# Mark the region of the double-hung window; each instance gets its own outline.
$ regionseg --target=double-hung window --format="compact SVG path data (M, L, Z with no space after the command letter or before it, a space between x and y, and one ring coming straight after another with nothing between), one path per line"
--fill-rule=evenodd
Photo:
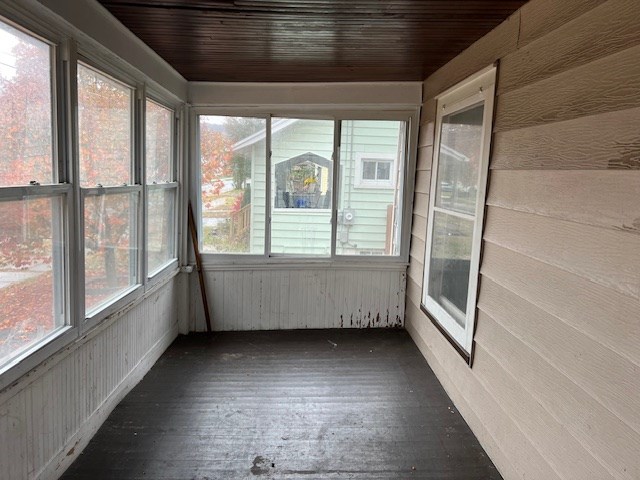
M0 306L0 371L5 369L56 336L69 325L70 319L66 300L68 288L66 207L71 197L71 187L66 181L66 171L58 162L55 122L56 98L54 84L55 46L19 29L0 19Z
M444 93L437 99L436 138L431 183L422 303L425 309L450 338L465 357L470 358L475 318L477 287L485 197L492 123L495 76L495 68L491 67Z
M261 118L202 114L197 116L201 197L200 212L202 252L207 253L260 255L264 257L313 258L353 257L357 256L400 257L407 142L410 116L396 115L401 119L306 118L265 115Z
M177 242L178 174L175 135L178 120L174 110L147 96L143 77L119 61L99 63L128 81L124 82L88 63L96 52L92 47L79 47L73 38L63 38L52 28L33 22L34 28L54 41L45 39L0 16L0 306L0 389L134 299L170 276L154 275L165 271L171 274L177 270Z
M136 180L134 137L134 89L127 85L85 64L78 64L78 108L79 170L84 227L85 317L92 317L110 303L125 295L139 283L138 227L140 218L140 206L141 186Z
M172 110L152 100L147 97L145 111L145 152L146 166L147 224L146 235L147 257L147 276L151 277L160 271L170 262L176 258L176 211L178 188L176 180L176 172L174 144L174 136L175 115Z

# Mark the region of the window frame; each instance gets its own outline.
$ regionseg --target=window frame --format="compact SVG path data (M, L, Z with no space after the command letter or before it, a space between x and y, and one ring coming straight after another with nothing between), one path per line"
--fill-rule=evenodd
M166 271L177 268L178 262L179 247L178 243L180 192L178 160L178 143L179 117L175 107L161 98L156 92L145 90L142 110L143 114L141 141L143 145L141 176L141 182L144 188L143 199L145 203L144 212L144 243L143 276L145 280L146 290L162 280ZM147 123L146 114L148 101L168 110L171 114L171 130L170 134L171 144L170 152L171 158L171 165L170 172L171 180L164 183L147 183L146 127ZM174 199L173 216L174 222L172 235L173 247L171 252L171 258L153 270L149 270L148 259L148 226L149 216L148 199L152 190L163 190L170 189L174 191Z
M365 264L382 266L389 265L408 265L413 199L419 116L419 108L408 108L383 110L366 108L358 109L346 109L326 108L315 106L299 105L280 109L267 106L245 107L193 107L190 112L189 124L191 149L189 155L194 166L190 176L191 194L189 199L192 203L198 235L198 241L202 246L202 210L199 197L201 189L199 122L199 117L208 115L227 116L242 116L267 119L266 152L267 152L266 191L267 198L271 198L271 118L287 118L325 120L334 121L333 182L331 217L331 253L324 256L312 255L283 254L270 252L270 240L271 202L266 202L265 244L263 253L255 254L248 253L244 254L201 252L203 266L240 265L260 265L271 264L282 265L293 264L329 266L350 264L357 265ZM341 123L349 120L388 120L405 122L404 164L402 171L402 178L397 178L395 182L401 182L402 194L400 240L400 255L336 255L338 207L337 209L340 161ZM327 209L300 209L312 213L326 213ZM278 212L290 209L277 209Z
M475 329L478 286L486 196L489 168L495 96L496 66L491 65L459 83L436 97L437 106L433 155L431 173L430 190L425 248L421 308L459 353L471 364L474 343L473 336ZM437 188L443 117L481 103L484 105L481 144L481 152L476 194L476 206L474 215L457 212L451 209L444 209L435 205ZM435 213L442 210L446 213L473 222L472 244L467 297L467 310L465 314L465 326L461 327L456 321L436 300L429 296L429 280Z
M68 91L63 80L64 76L64 64L69 58L69 41L61 37L55 32L47 30L40 25L18 15L9 15L8 11L0 10L0 22L30 37L48 45L50 53L51 139L52 173L51 181L39 184L17 185L0 187L0 201L18 201L30 198L57 198L61 200L60 215L57 219L52 217L52 222L58 222L63 244L61 264L63 293L62 298L64 305L63 325L56 329L10 358L6 363L0 365L0 390L16 380L29 370L67 345L77 337L78 321L72 301L72 290L71 255L75 248L72 217L74 201L73 189L65 155L68 141L66 125L63 120Z
M82 294L78 300L82 305L82 322L81 331L85 332L135 300L144 291L144 278L142 270L142 258L146 252L143 250L144 234L139 226L144 225L144 201L143 186L141 182L141 143L140 131L143 126L140 120L140 86L136 84L135 80L119 72L107 65L97 66L96 62L84 55L78 55L75 72L76 96L74 100L78 103L77 66L81 65L131 90L131 117L130 134L131 150L130 171L131 175L127 184L102 186L83 186L80 181L79 118L76 119L76 139L77 159L74 164L77 171L76 186L79 191L80 216L79 221L79 238L82 252L79 256L78 261L82 266L81 282ZM137 249L135 262L136 266L136 283L123 290L117 295L90 311L87 310L85 289L86 281L85 256L85 202L87 198L96 196L125 194L128 193L137 193L138 197L134 223Z
M146 295L175 276L179 271L179 266L187 263L185 231L186 218L181 209L186 199L182 183L186 170L183 162L187 155L186 142L185 102L174 93L155 82L132 65L115 57L109 50L94 42L86 42L70 27L19 5L0 4L0 21L31 37L48 44L51 49L51 142L53 168L52 181L36 185L18 185L0 188L0 201L19 200L25 197L47 197L60 198L62 215L53 218L57 222L56 229L64 235L64 242L61 261L64 287L64 325L12 357L0 367L0 391L4 389L47 360L58 355L75 342L81 342L88 335L117 318L118 313L144 299ZM131 122L132 138L132 181L124 187L138 188L138 212L136 218L138 257L138 283L107 304L90 319L85 316L84 231L83 192L80 187L77 76L78 62L133 89L134 115ZM175 200L175 258L157 271L153 278L146 278L142 261L146 256L146 246L143 242L143 220L146 214L146 198L142 174L144 166L144 119L140 114L144 105L145 91L152 100L174 111L173 159L174 183L178 185Z
M358 153L356 156L356 173L354 181L354 188L371 189L392 189L396 186L395 163L396 156L389 154L367 153L366 154ZM376 178L377 176L377 169L378 163L384 162L390 164L390 178L385 180L375 179L366 179L362 178L364 173L364 161L375 162L376 166Z

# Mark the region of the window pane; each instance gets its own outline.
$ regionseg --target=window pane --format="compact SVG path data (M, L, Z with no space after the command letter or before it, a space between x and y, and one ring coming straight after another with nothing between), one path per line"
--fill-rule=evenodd
M175 258L175 203L177 188L151 188L148 193L148 209L147 220L148 224L147 239L147 245L148 271L150 275L156 270L174 258Z
M434 224L430 262L428 295L444 308L463 328L466 314L473 232L473 222L450 215L434 211Z
M137 211L138 193L117 194L90 196L85 198L85 295L87 316L105 303L113 299L130 287L137 284Z
M392 182L395 177L402 179L404 156L404 148L406 123L399 121L378 121L351 120L342 122L341 135L339 196L336 250L337 255L400 255L400 246L402 181Z
M146 159L146 182L149 184L170 182L174 179L172 158L173 154L172 145L172 138L173 112L166 108L148 99L146 105L146 141L145 145Z
M391 176L390 177L391 171L391 164L388 162L378 162L377 167L377 179L380 180L390 180Z
M0 186L24 185L34 181L40 183L52 183L56 181L53 170L52 129L51 62L51 47L45 43L29 36L14 28L0 22Z
M257 118L218 116L200 116L201 194L203 236L202 240L202 251L214 253L245 253L264 254L265 225L266 134L266 120Z
M62 200L58 198L30 198L25 200L0 202L0 297L0 365L5 363L49 334L64 325L64 278L62 261L64 250L62 232L59 220L62 215Z
M330 120L317 120L272 118L272 194L271 249L272 253L306 255L330 255L331 245L331 214L333 171L332 161L334 122Z
M470 214L475 214L476 208L476 197L481 161L482 131L484 104L482 103L443 117L438 164L438 173L436 189L436 206Z
M132 133L131 129L132 115L132 89L103 75L92 69L78 64L78 111L80 159L80 181L83 186L108 185L119 185L132 183Z
M370 161L363 161L363 169L362 178L368 180L375 180L376 176L376 162Z

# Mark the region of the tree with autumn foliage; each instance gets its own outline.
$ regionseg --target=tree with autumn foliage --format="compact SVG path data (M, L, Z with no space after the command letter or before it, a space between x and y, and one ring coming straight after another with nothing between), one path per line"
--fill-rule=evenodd
M0 203L0 270L5 273L7 282L0 289L0 360L49 333L56 325L59 317L54 307L53 257L55 235L52 220L58 214L61 204L56 198L29 197ZM16 39L12 47L8 41L0 49L7 60L0 72L0 187L6 187L55 183L52 135L52 108L49 46L7 26L0 27Z
M12 50L15 62L12 74L0 75L0 103L3 113L0 117L0 186L10 186L53 183L52 127L51 122L51 89L49 73L49 47L36 44L25 36L28 40L16 44ZM28 199L21 201L0 203L0 265L4 268L25 268L33 264L48 262L51 255L51 202L43 199Z
M78 107L80 182L82 187L119 186L134 183L132 176L132 101L133 90L87 67L80 65L78 69ZM87 304L92 306L115 292L129 286L132 221L136 211L134 196L127 192L86 197L84 210L85 276Z
M201 121L200 129L201 180L203 191L203 200L205 204L211 202L220 192L224 184L222 179L232 175L232 169L231 162L233 150L233 141L223 132L216 130L215 126L209 124Z

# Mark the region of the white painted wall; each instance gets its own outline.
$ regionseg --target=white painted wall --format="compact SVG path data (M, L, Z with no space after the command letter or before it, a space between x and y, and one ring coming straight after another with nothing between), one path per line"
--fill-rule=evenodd
M179 313L188 310L186 303L188 282L186 275L178 274L178 265L172 264L166 271L137 289L132 301L102 320L95 327L78 334L78 329L71 331L77 335L57 351L52 342L39 352L44 355L48 349L55 352L29 371L18 377L24 370L14 370L17 380L0 390L0 480L55 479L72 463L115 406L142 378L177 335L179 330L186 332L188 316ZM61 44L67 40L98 64L124 71L136 82L145 83L152 91L177 105L186 99L187 81L182 77L93 0L62 1L50 0L3 0L0 4L0 14Z
M278 83L190 82L188 96L190 104L197 106L236 107L247 107L254 111L258 108L287 107L318 110L320 106L345 108L349 106L374 109L396 107L400 109L415 108L421 104L422 94L422 82L400 82L302 83Z
M185 294L183 277L173 275L168 281L146 294L137 302L106 320L88 334L52 357L11 386L0 393L0 479L5 480L21 480L34 478L55 479L73 462L115 406L142 378L178 334L178 297Z
M316 266L307 264L295 265L272 265L205 268L205 277L213 327L215 331L332 328L370 328L403 327L404 321L406 266L401 264L397 266L370 267L366 265L338 265ZM191 277L190 294L192 308L190 330L206 331L200 291L197 278L194 273Z

